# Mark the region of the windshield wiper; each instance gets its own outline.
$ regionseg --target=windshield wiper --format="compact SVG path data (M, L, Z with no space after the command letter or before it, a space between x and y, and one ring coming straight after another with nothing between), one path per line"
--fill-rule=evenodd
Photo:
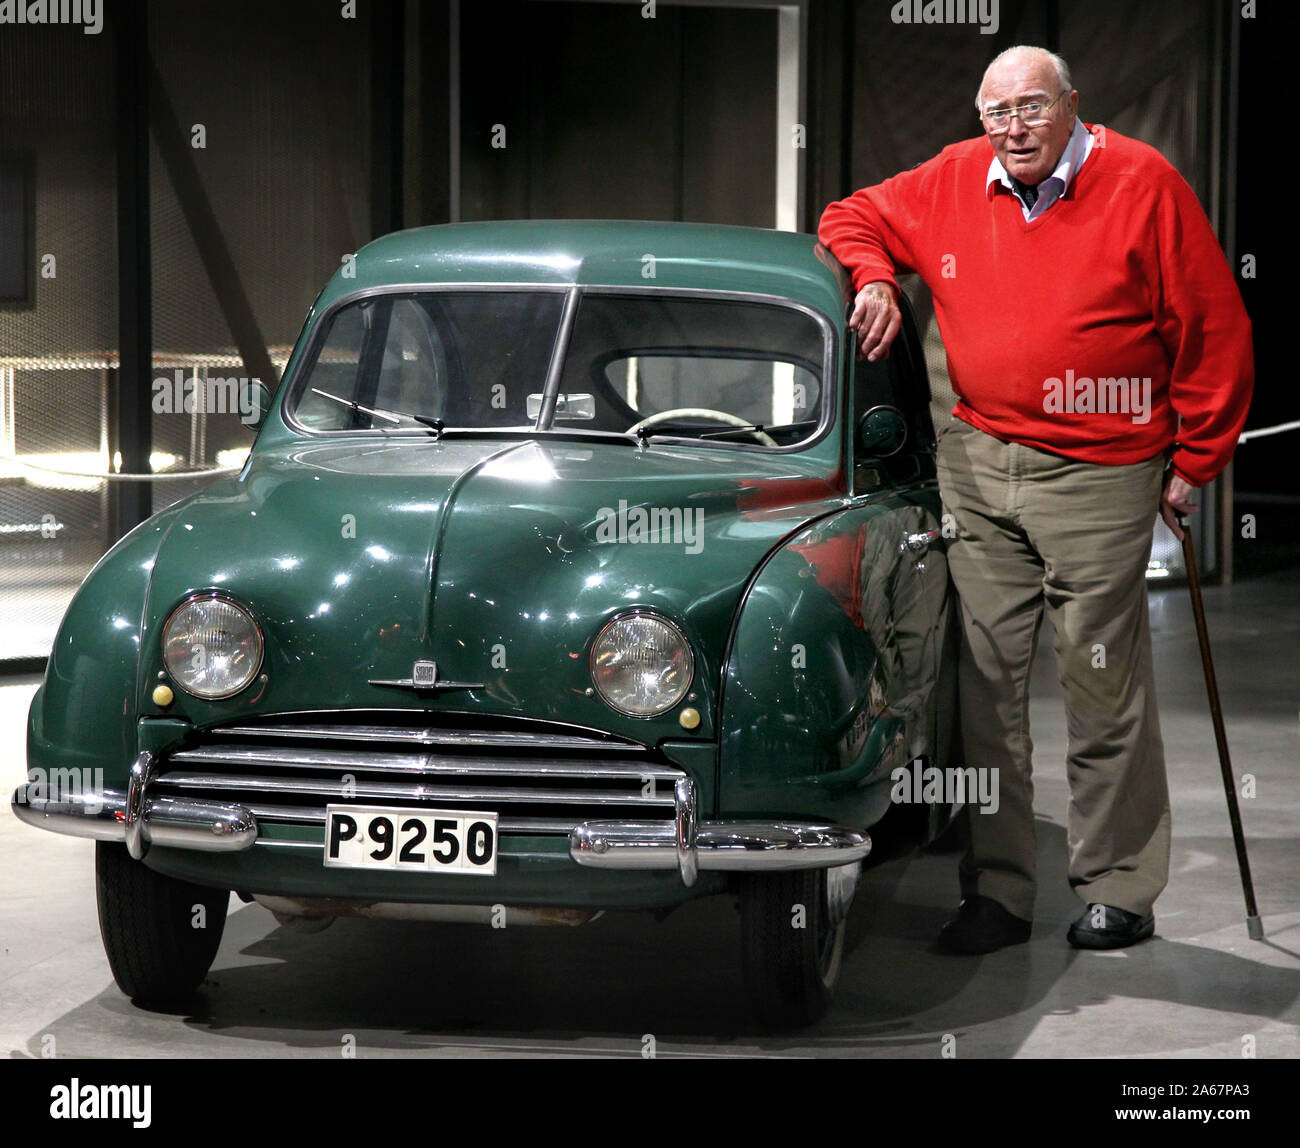
M698 423L673 420L669 420L638 427L633 433L642 443L653 437L688 437L681 432L690 432L698 430L700 434L691 434L689 437L698 438L707 437L709 433L720 433L718 432L706 432ZM747 425L727 429L747 432L764 428Z
M770 429L763 424L746 424L731 426L722 430L701 432L697 437L701 439L727 436L733 434L749 434L756 431L764 432Z
M743 425L729 426L724 429L711 431L704 430L694 423L671 421L658 423L643 427L634 432L637 438L643 443L653 437L675 437L699 439L721 438L738 434L768 433L792 430L800 427L816 425L816 420L804 420L788 424L772 425L747 423ZM663 430L672 427L671 432Z
M399 423L404 419L409 419L417 422L430 429L436 436L440 436L445 428L444 421L436 417L407 412L394 411L369 407L338 395L313 387L312 392L345 405L354 411L358 411L382 418L393 423Z
M721 430L700 433L699 438L719 438L735 434L745 434L759 431L767 433L787 431L807 426L815 426L818 420L803 420L795 422L777 425L755 424L738 425Z

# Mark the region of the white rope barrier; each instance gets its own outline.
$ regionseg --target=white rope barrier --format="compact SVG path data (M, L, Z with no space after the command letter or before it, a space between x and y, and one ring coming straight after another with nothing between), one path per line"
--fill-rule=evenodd
M1244 432L1239 437L1238 443L1249 441L1254 438L1264 437L1281 433L1292 430L1300 429L1300 420L1295 420L1269 427L1259 428Z

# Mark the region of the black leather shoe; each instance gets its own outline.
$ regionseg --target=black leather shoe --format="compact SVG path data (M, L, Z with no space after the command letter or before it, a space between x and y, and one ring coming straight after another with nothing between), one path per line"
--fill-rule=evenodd
M938 935L936 948L941 953L971 955L988 953L1007 946L1027 942L1031 931L1031 922L1013 915L997 901L980 895L973 895L963 899L954 917L943 926Z
M1071 924L1067 934L1068 942L1076 948L1089 949L1115 949L1129 946L1152 936L1154 932L1154 914L1144 916L1114 907L1094 903L1088 905L1083 914Z

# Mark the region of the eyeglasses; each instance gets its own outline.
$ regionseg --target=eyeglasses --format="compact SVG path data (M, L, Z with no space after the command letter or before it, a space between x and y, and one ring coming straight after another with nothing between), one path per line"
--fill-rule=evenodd
M1050 102L1032 101L1015 107L986 109L979 114L987 133L991 135L1004 133L1009 130L1012 117L1018 115L1024 127L1038 127L1050 121L1052 107L1067 93L1063 91Z

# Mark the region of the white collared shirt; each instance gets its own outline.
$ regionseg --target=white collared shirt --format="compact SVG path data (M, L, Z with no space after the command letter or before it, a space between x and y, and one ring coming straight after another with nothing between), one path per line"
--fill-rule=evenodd
M1027 222L1032 221L1042 214L1063 195L1091 151L1095 141L1093 135L1085 128L1081 119L1076 117L1075 125L1065 149L1055 170L1038 185L1038 196L1032 208L1028 207L1016 192L1011 178L995 154L990 163L985 188L995 182L999 182L1014 193Z

